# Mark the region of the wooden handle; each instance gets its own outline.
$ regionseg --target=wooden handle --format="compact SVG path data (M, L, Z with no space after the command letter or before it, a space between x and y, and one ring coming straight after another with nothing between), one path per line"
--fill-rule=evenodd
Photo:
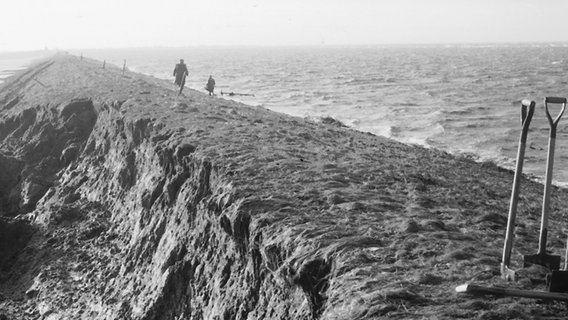
M564 293L548 292L538 291L524 290L509 288L505 288L487 287L468 284L464 284L455 288L456 292L460 293L483 294L489 294L511 296L531 298L538 299L557 300L564 301L568 301L568 294Z
M522 128L521 143L525 143L527 138L528 130L535 108L535 102L530 100L523 100L521 103L521 124Z

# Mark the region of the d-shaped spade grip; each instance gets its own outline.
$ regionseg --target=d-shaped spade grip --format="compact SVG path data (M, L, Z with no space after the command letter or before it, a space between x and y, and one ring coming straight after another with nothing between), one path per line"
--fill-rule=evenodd
M549 122L551 128L550 135L551 139L556 137L556 129L557 125L565 110L567 102L567 99L562 97L545 97L544 101L545 103L545 109L547 118ZM562 107L559 113L555 119L553 120L550 114L548 106L549 102L551 104L562 104ZM550 148L549 151L550 153Z
M507 227L501 266L501 271L502 277L508 280L513 280L515 274L509 270L510 259L512 248L513 237L516 215L518 199L524 159L524 155L526 147L526 142L530 123L534 113L535 107L535 102L530 100L522 100L521 105L521 123L522 129L520 137L513 185L510 202Z

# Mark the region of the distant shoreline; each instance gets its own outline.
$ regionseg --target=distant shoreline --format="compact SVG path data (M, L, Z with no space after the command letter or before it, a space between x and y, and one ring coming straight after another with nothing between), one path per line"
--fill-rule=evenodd
M37 61L45 58L55 53L52 51L29 51L31 52L9 53L0 53L0 85L6 81L10 77L23 70L25 70L31 66Z
M430 47L434 48L443 47L481 47L507 47L516 46L520 47L535 46L568 47L568 41L530 41L524 42L515 41L511 42L465 42L461 43L457 42L441 43L364 43L342 44L327 43L323 44L284 44L260 45L246 44L242 45L226 44L193 45L173 46L142 46L120 47L97 47L73 48L42 50L0 51L0 60L4 59L8 56L20 56L25 55L29 56L34 55L41 55L47 52L53 53L63 51L79 55L81 51L105 50L152 49L182 49L186 48L190 49L199 48L280 48L330 48L334 47L343 48L377 47L392 48L415 48Z

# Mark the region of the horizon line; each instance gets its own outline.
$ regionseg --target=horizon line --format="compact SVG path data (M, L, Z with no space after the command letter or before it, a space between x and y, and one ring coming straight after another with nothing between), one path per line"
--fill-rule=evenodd
M306 44L212 44L178 45L174 46L168 45L149 45L118 47L111 46L105 47L96 47L50 48L46 46L42 49L20 49L0 51L0 54L7 54L28 53L52 51L78 51L83 50L87 51L94 50L114 50L137 49L172 49L195 48L258 48L305 47L398 47L427 46L437 47L442 46L484 46L491 45L495 46L504 45L568 45L568 40L560 40L558 41L515 41L487 42L435 42L413 43L371 43L349 44L334 43Z

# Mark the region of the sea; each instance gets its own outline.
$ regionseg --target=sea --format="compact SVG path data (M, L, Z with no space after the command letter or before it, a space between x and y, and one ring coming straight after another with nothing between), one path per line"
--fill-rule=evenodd
M489 161L512 170L515 166L521 128L520 100L527 99L536 101L536 110L530 126L523 171L539 181L545 175L550 129L544 106L544 97L568 97L568 43L524 43L517 44L386 45L356 46L226 47L221 46L201 47L73 50L69 53L95 59L171 81L174 65L183 58L190 72L186 85L193 89L205 92L204 86L210 74L215 78L217 98L230 99L292 115L316 120L325 117L331 117L355 129L394 139L402 142L440 149L456 155L471 157L478 161ZM554 184L568 186L568 111L558 122L553 175ZM551 117L557 117L562 105L549 105Z

